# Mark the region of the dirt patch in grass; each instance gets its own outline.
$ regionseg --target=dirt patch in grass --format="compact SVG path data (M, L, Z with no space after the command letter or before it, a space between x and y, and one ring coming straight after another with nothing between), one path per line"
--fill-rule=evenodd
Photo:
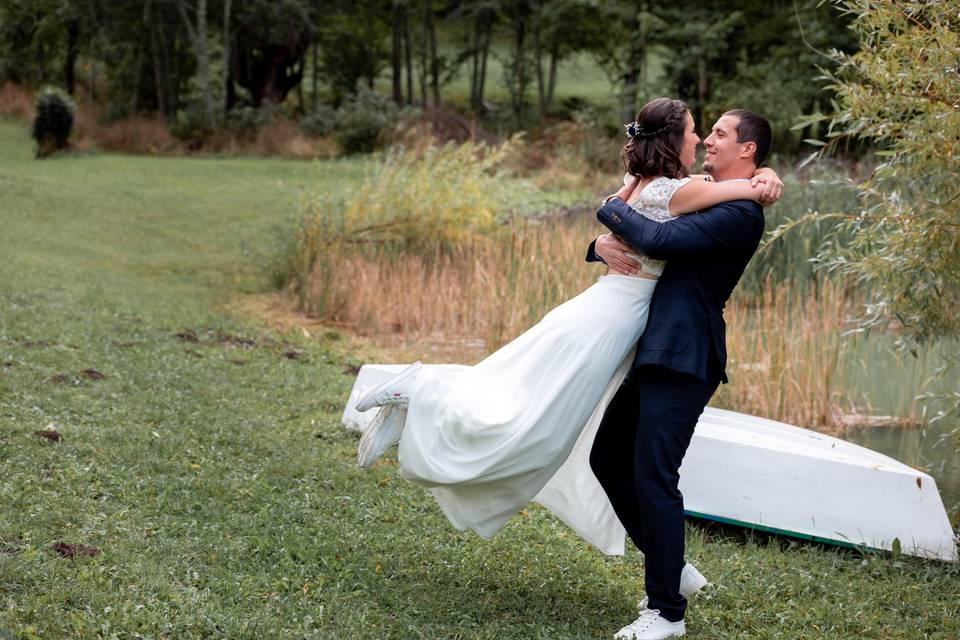
M66 558L73 558L79 556L95 557L102 553L101 549L81 544L72 544L59 541L51 545L51 549L60 556Z
M60 441L63 437L61 432L56 429L47 427L47 428L35 431L34 434L36 436L43 439L54 442Z

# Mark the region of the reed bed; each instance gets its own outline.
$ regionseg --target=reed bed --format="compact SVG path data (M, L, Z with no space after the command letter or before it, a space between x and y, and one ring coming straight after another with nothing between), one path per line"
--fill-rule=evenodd
M372 249L343 239L327 243L320 259L315 259L299 290L302 311L327 321L351 325L366 333L399 333L413 339L441 335L480 339L487 351L495 349L537 322L548 310L586 288L599 274L597 266L584 263L585 241L597 228L584 216L537 221L518 220L487 235L470 236L452 250L436 250L432 254L400 253L382 245Z
M756 293L736 292L726 308L729 385L722 385L711 404L827 432L838 432L855 425L850 417L867 413L864 403L858 406L848 394L843 363L853 345L843 334L851 328L852 317L861 306L848 287L828 280L821 280L816 287L800 290L786 282L775 283L770 277Z
M578 214L543 217L517 214L497 216L511 198L523 200L507 188L511 181L495 171L508 150L467 145L388 156L346 199L321 195L308 205L286 282L304 312L325 322L339 324L393 344L400 338L409 345L458 342L464 346L459 359L466 362L482 357L531 327L549 310L590 286L604 269L583 261L588 242L603 230L589 209ZM730 384L722 387L713 404L833 433L870 421L868 399L855 396L847 363L856 342L845 337L862 305L862 297L845 285L814 275L808 259L831 230L817 229L776 242L754 260L727 309ZM810 198L797 197L794 205L771 216L770 228L804 211L798 207L842 204L849 195L842 191L816 196L819 187L807 185ZM910 408L902 418L909 423L915 419Z

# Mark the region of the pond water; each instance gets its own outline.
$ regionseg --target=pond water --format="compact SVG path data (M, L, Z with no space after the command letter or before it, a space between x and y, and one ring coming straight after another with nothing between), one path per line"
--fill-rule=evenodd
M960 507L960 456L955 447L955 442L951 434L957 424L944 421L925 428L911 428L882 426L859 429L847 434L844 439L869 448L894 458L910 466L929 473L935 480L946 508L952 512Z
M947 376L932 376L933 371L947 363L948 355L960 352L960 344L953 342L926 349L915 357L899 353L893 348L893 337L876 335L864 340L853 340L844 358L847 365L845 389L849 400L860 406L866 406L869 415L901 417L913 415L920 418L925 407L914 399L920 393L946 394L960 390L960 372L955 369ZM960 419L953 418L939 421L924 427L875 426L862 428L847 434L845 439L878 451L930 474L936 481L945 505L951 511L960 507L960 458L952 432L960 427Z

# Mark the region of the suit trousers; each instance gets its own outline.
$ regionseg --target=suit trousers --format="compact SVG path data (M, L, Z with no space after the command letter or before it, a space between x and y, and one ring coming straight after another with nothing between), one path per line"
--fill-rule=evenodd
M679 592L680 577L684 563L684 509L682 495L678 487L679 469L700 415L719 385L722 369L712 353L707 380L654 365L639 366L632 371L610 403L599 426L590 457L591 468L607 494L616 513L631 539L645 557L645 584L650 608L659 610L661 616L670 621L683 620L687 602Z

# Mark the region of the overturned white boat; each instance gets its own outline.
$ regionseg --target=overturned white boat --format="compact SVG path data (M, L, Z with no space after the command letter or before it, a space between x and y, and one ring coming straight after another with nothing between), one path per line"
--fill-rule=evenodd
M688 515L796 537L851 547L890 550L898 546L903 553L948 561L958 561L958 548L934 478L875 451L833 437L767 419L708 407L700 418L681 470L680 485ZM361 430L366 428L376 411L358 413L353 407L361 395L406 366L377 364L362 366L342 416L344 426ZM462 365L429 365L434 371L453 374L463 369ZM622 551L622 533L617 545L597 545L609 552Z

